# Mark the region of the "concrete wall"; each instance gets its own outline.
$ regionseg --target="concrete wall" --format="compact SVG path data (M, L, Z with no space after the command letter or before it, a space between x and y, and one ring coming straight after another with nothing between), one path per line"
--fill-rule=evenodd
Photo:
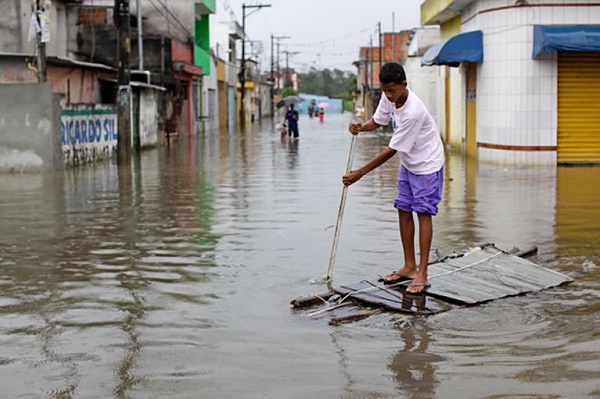
M60 122L59 99L53 95L51 84L28 84L8 84L0 85L0 108L2 112L0 116L0 172L23 172L58 169L63 165L62 153L60 151Z
M202 76L202 92L203 100L201 106L201 116L203 117L204 127L207 131L213 131L217 129L218 125L219 111L217 94L218 84L218 80L216 71L217 69L217 63L215 59L211 59L211 69L213 72L209 75Z
M139 121L140 147L143 148L156 147L159 143L159 132L158 128L159 124L158 117L158 101L159 93L152 89L144 89L139 92L140 100L140 117Z
M37 83L38 81L37 73L33 70L28 68L27 60L23 56L11 55L2 55L0 58L0 83Z
M463 63L458 67L450 67L440 66L439 68L443 70L446 68L448 69L450 83L448 96L449 100L448 109L446 117L446 121L449 131L445 133L449 140L446 144L450 144L455 148L462 148L465 141L466 111L465 105L466 99L466 72L465 64Z
M21 0L2 0L2 13L0 13L0 52L18 53L23 52L23 48L21 38Z
M263 82L259 82L258 87L259 93L258 93L260 101L260 112L259 110L260 115L257 115L258 119L267 118L271 118L271 101L270 97L271 91L271 85Z
M444 108L437 110L444 115L443 122L441 117L439 126L446 145L449 144L456 149L463 149L465 138L465 93L466 79L464 63L456 67L442 66L432 67L439 69L440 79L443 89L438 92L441 96L440 102ZM440 25L440 32L441 42L461 33L461 21L460 17L456 17ZM463 26L462 31L466 31Z
M0 52L11 53L24 53L33 54L35 49L35 41L28 40L32 9L32 0L2 0L0 3L2 12L0 14ZM50 9L47 13L49 19L50 29L50 41L46 43L46 54L49 56L66 56L67 22L66 6L61 2L57 1L53 1Z
M420 27L414 29L414 35L410 43L409 48L408 56L404 62L404 67L407 78L408 87L423 101L436 123L442 137L445 137L444 86L444 69L439 67L425 66L421 66L422 55L433 45L441 42L439 28L437 27Z
M443 78L440 74L440 68L436 67L421 67L421 56L416 57L410 57L404 62L404 67L407 78L407 82L409 89L415 93L424 103L435 121L443 137L444 122L443 101L442 103L444 86Z

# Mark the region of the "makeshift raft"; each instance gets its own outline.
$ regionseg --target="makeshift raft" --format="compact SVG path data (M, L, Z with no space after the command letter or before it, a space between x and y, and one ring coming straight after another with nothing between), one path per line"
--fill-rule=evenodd
M431 285L424 294L412 294L406 292L410 279L389 286L377 281L364 280L357 283L341 285L324 294L295 299L290 302L294 308L306 308L320 304L325 307L309 314L314 317L321 317L329 313L333 315L330 319L330 324L341 324L362 319L384 311L390 311L416 315L431 315L459 307L479 304L502 298L546 289L574 281L570 277L538 265L524 258L537 253L537 247L531 247L520 251L517 247L507 252L498 248L493 244L482 244L469 249L461 253L452 254L432 263L428 267L428 279Z

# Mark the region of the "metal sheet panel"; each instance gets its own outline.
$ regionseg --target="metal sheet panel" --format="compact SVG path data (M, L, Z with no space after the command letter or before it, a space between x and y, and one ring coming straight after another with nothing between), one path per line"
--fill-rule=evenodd
M431 284L426 291L426 295L410 294L406 292L406 287L412 282L410 280L390 285L386 285L365 280L354 284L346 284L334 289L336 293L370 305L404 313L425 314L432 314L451 309L449 304L472 305L510 296L543 290L573 281L570 277L538 265L518 256L499 249L492 244L486 244L456 255L448 257L429 266L428 279ZM433 299L438 299L444 302L438 302Z
M559 163L600 163L600 52L589 53L573 52L558 52L558 141L557 155Z
M482 248L478 247L461 257L429 265L429 280L431 284L427 292L430 295L456 302L471 304L480 303L504 297L517 295L529 292L542 290L572 281L570 277L540 266L527 260L507 253L491 244Z

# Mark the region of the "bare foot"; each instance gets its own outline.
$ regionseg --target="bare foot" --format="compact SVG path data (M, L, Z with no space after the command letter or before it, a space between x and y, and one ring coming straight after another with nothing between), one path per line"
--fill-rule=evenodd
M416 269L412 269L405 266L399 270L383 277L383 282L386 284L394 284L401 281L410 280L416 277L417 273Z
M418 279L416 279L407 287L406 292L410 294L423 294L431 285L427 280L423 281L418 281Z

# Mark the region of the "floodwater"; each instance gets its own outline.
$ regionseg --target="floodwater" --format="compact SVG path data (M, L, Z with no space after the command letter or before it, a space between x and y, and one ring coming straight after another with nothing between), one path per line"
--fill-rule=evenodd
M574 398L600 397L600 167L519 167L468 163L458 154L447 153L444 198L434 222L433 248L442 255L485 241L506 249L536 245L539 253L530 260L574 278L574 283L547 290L458 309L423 319L385 313L337 328L289 307L290 299L328 291L325 285L316 283L327 271L351 137L346 128L350 115L326 115L324 123L301 116L299 141L282 141L269 121L245 134L217 132L193 140L173 139L170 146L147 151L125 168L109 162L58 173L0 175L0 396L8 398ZM393 201L398 159L393 159L348 189L333 275L334 284L372 279L399 266L402 256ZM388 133L359 135L353 164L363 164L387 145Z

